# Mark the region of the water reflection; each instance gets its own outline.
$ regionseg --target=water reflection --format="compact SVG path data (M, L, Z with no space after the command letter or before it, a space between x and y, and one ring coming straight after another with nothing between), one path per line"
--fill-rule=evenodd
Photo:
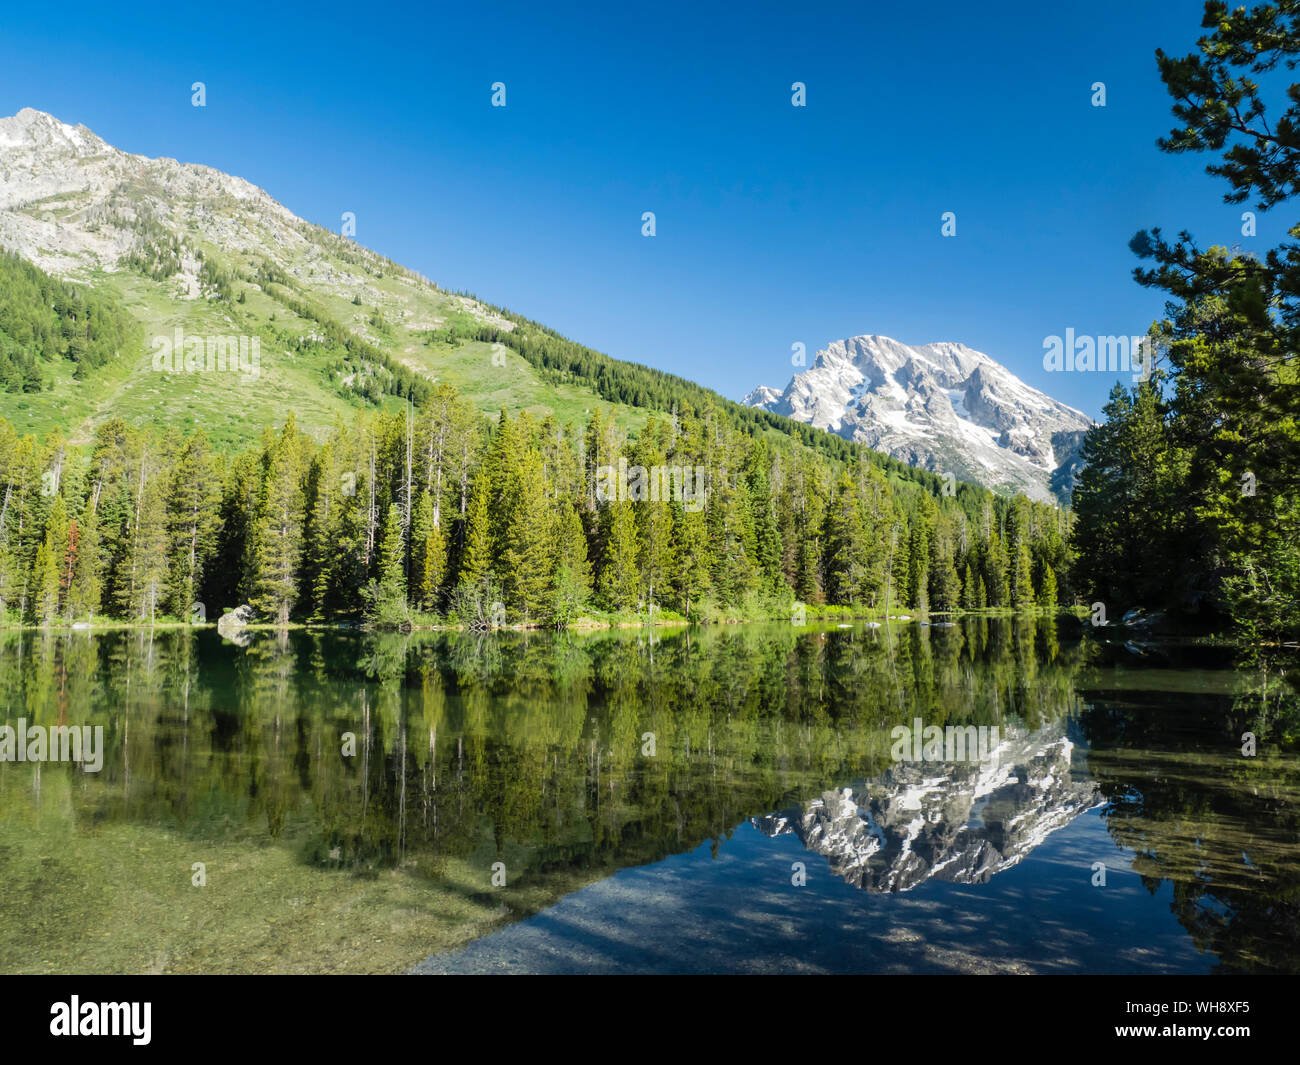
M1102 817L1115 844L1133 853L1133 866L1151 893L1163 883L1173 883L1173 910L1199 949L1218 958L1223 971L1300 971L1300 761L1296 759L1297 722L1296 669L1279 672L1276 663L1256 662L1250 669L1197 671L1172 666L1164 671L1139 668L1110 649L1102 649L1097 666L1082 673L1078 682L1084 706L1079 723L1094 744L1089 768L1110 802ZM1259 749L1254 757L1242 755L1243 735L1255 735Z
M159 865L144 856L163 830L193 850L223 846L229 866L268 861L267 847L288 859L258 881L281 896L317 899L299 915L305 943L325 918L315 913L347 887L368 883L396 929L424 899L444 944L462 943L610 873L709 845L716 853L739 824L796 836L841 876L870 893L909 892L935 880L976 885L1025 860L1049 834L1100 804L1108 833L1153 886L1173 881L1179 919L1199 946L1235 969L1295 968L1300 867L1296 691L1273 663L1242 670L1227 662L1157 662L1061 634L1054 622L973 620L948 628L918 626L822 631L763 625L662 633L357 635L332 632L259 634L240 648L210 632L7 634L0 643L0 698L5 722L104 726L105 768L93 776L68 765L0 764L0 969L26 969L51 919L21 902L34 892L98 915L115 913L105 895L147 898L159 892ZM932 725L999 726L1008 745L986 766L905 765L890 758L890 728L919 718ZM176 923L164 954L220 969L253 932L233 925L223 958L208 961L193 926ZM97 965L138 968L136 946L110 921ZM244 966L275 968L279 956L248 945ZM357 939L347 964L367 968L371 948ZM1241 757L1239 735L1254 730L1261 754ZM494 864L507 870L509 888L493 890Z
M826 857L834 874L865 891L906 892L932 878L959 883L984 883L996 874L1015 865L1050 835L1084 812L1101 804L1098 785L1071 765L1075 745L1059 722L1030 733L1009 725L1003 728L1004 741L984 762L915 764L900 762L875 781L830 792L783 813L753 819L753 825L767 836L794 833L808 849Z

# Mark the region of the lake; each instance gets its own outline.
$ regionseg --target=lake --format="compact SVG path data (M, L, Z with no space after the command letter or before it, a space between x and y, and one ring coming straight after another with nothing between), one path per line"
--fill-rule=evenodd
M70 761L0 761L0 972L949 972L1294 972L1300 969L1300 702L1293 662L1203 645L1123 644L1051 619L966 618L958 624L831 627L760 625L589 633L257 633L239 647L210 629L63 633L7 632L0 640L0 726L102 728L102 767L93 773Z

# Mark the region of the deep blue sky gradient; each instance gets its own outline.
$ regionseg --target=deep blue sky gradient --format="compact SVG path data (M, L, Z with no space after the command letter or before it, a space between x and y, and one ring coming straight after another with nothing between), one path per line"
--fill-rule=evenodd
M31 106L87 126L122 150L214 166L257 183L299 215L338 231L342 211L357 213L357 240L441 283L521 312L599 350L685 375L738 399L755 384L785 385L795 340L814 350L846 336L879 332L912 344L955 339L987 352L1032 384L1096 416L1116 375L1045 373L1042 342L1048 334L1142 334L1164 301L1133 283L1128 240L1139 227L1190 228L1201 243L1276 244L1286 220L1261 216L1257 238L1240 237L1241 206L1228 206L1198 157L1160 154L1153 142L1172 125L1153 50L1187 53L1200 33L1200 0L1106 0L1089 4L523 3L432 5L24 5L0 18L0 114ZM807 83L807 108L790 106L792 81ZM192 82L207 83L207 108L190 106ZM494 81L507 83L507 108L489 106ZM957 212L957 237L940 236L942 212ZM656 212L658 236L641 237L641 213ZM1092 82L1106 82L1107 107L1091 107Z

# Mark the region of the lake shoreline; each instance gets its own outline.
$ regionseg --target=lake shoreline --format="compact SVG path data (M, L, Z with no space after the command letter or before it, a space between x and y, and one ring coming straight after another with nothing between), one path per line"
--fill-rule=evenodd
M1091 632L1096 636L1126 639L1144 645L1188 643L1216 646L1300 650L1300 643L1265 639L1251 640L1198 625L1164 621L1154 629L1142 621L1128 624L1114 621L1100 625L1090 625L1087 607L1079 606L1054 609L1005 607L910 614L886 614L880 611L809 610L800 624L784 616L710 616L702 618L619 616L608 618L585 616L561 626L539 622L485 625L455 621L419 621L401 627L379 626L360 621L295 621L284 624L253 622L232 627L227 632L253 634L299 632L355 633L361 635L398 635L415 633L500 632L535 633L565 632L582 634L637 629L663 630L724 628L737 625L790 624L797 628L823 628L914 624L924 627L940 627L969 619L1000 620L1053 618L1064 625L1071 636ZM146 622L115 620L103 621L79 621L57 625L16 624L0 622L0 632L27 632L39 634L102 634L118 632L221 630L219 621L192 622L176 620Z
M236 626L232 631L257 632L340 632L379 633L501 631L528 632L589 632L620 629L651 628L714 628L735 625L790 623L798 627L869 622L886 622L931 624L930 618L948 622L969 618L1006 619L1014 618L1079 617L1072 608L1061 608L1055 611L1042 609L989 608L985 610L886 615L880 611L820 614L809 612L801 625L779 616L730 616L704 619L619 617L610 619L584 617L563 626L541 623L507 623L484 626L463 622L412 623L404 627L379 626L357 621L296 621L283 624L253 622ZM0 623L0 632L73 633L95 633L145 631L219 630L219 621L192 622L175 620L143 621L81 621L55 625Z

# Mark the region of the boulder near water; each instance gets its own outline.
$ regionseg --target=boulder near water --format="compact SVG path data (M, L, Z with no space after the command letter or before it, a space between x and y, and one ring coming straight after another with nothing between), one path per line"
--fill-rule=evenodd
M251 635L243 630L257 618L255 612L249 604L243 604L233 610L224 614L218 619L217 626L218 633L224 638L241 646L246 646L250 641Z

